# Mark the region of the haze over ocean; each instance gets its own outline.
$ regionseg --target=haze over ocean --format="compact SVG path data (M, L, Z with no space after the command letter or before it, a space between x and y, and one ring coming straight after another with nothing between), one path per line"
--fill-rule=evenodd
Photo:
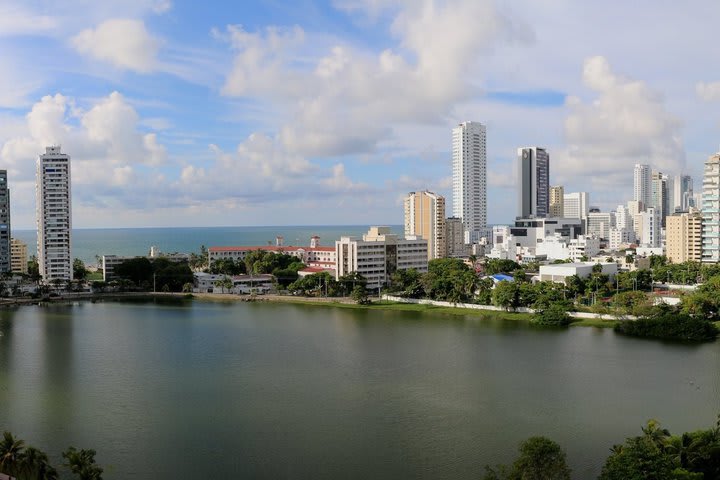
M72 257L81 259L88 265L97 264L95 255L107 255L111 254L127 256L140 255L147 255L151 246L157 246L162 252L169 253L178 252L187 253L200 251L201 246L247 246L275 244L275 238L279 235L284 236L284 245L308 246L312 235L318 235L322 246L330 246L343 235L362 236L370 227L357 225L347 226L325 226L259 226L138 228L82 229L73 229L72 238ZM36 230L12 230L12 236L28 243L28 255L36 255ZM390 226L394 233L403 234L403 227L397 225Z

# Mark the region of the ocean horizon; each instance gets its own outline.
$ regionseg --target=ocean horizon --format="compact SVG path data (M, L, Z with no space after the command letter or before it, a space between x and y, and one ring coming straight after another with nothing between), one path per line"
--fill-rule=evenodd
M250 246L275 245L277 236L283 236L285 246L309 246L311 236L319 236L321 245L330 246L343 235L360 236L368 231L369 225L306 225L286 226L263 226L189 227L77 228L72 229L72 258L79 258L88 265L97 265L97 257L104 255L137 256L148 255L151 246L156 246L164 253L184 253L199 252L202 246ZM19 229L11 231L13 237L27 243L29 257L36 254L37 233L35 229ZM394 233L402 234L404 229L403 225L388 225Z

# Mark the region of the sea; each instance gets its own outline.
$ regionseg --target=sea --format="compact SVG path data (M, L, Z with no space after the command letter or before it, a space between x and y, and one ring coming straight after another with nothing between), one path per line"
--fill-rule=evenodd
M245 226L223 227L187 227L72 229L72 257L81 259L88 266L97 265L99 257L103 255L137 256L148 255L151 246L157 246L162 253L200 253L201 247L224 246L252 246L275 245L277 236L283 236L284 246L308 246L313 235L320 236L320 245L331 246L342 236L360 236L368 231L367 225L305 226ZM28 255L36 255L36 230L12 230L12 236L28 244ZM402 234L404 228L400 225L390 225L392 232Z

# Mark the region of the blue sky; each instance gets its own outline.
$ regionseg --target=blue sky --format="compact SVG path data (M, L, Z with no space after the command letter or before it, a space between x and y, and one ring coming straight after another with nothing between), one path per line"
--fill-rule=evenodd
M592 204L608 209L630 199L633 163L648 163L667 174L691 173L699 187L702 163L720 145L720 76L713 67L719 58L712 34L720 20L720 4L713 0L684 4L662 0L579 2L568 0L328 0L199 2L163 0L87 1L0 0L0 167L9 170L14 228L34 227L34 167L45 144L58 143L73 157L73 222L75 227L307 224L401 224L401 197L410 190L431 189L450 197L450 129L464 120L482 121L488 128L489 222L509 223L515 214L514 161L517 146L547 146L551 157L551 183L564 185L566 191L590 191Z

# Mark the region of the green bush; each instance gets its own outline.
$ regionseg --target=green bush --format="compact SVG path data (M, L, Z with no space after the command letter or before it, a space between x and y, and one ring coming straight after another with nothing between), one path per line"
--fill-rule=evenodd
M714 324L707 320L690 316L682 313L666 312L632 321L619 322L614 328L616 332L627 335L640 337L695 342L714 341L720 333Z

